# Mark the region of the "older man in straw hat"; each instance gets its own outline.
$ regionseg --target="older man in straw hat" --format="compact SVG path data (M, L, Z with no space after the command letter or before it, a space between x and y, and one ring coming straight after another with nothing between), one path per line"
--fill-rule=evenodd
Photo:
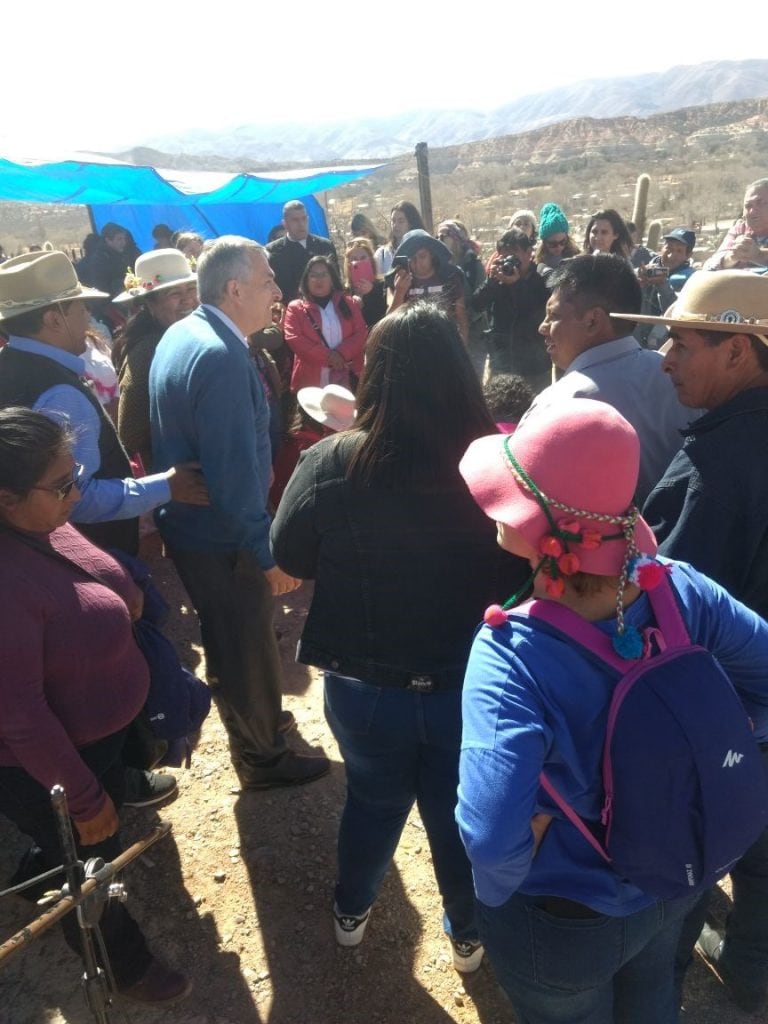
M89 319L87 300L105 297L103 293L81 285L66 254L55 252L29 253L7 261L0 268L0 317L10 341L0 354L0 407L22 405L67 421L75 430L75 460L84 466L81 500L76 505L71 519L94 543L136 553L138 542L137 517L170 500L198 504L208 502L201 475L196 469L178 466L154 476L132 479L129 461L113 425L83 379L85 340Z
M632 317L647 322L668 324L671 333L663 364L684 406L707 411L689 426L683 446L646 502L643 514L656 533L661 553L694 565L764 617L768 619L768 463L763 449L768 432L768 279L738 270L718 273L696 272L689 280L676 303L661 317ZM735 1003L751 1013L763 1007L768 989L768 835L766 831L732 871L733 905L724 935L705 925L699 939L699 948L716 967ZM707 909L701 906L697 919L690 921L688 949L680 951L687 958Z
M125 277L125 291L113 299L116 304L134 304L133 311L113 347L113 359L120 386L120 396L117 425L120 438L129 454L139 453L145 471L153 469L149 404L149 372L156 348L166 329L192 311L197 306L197 278L185 256L178 249L156 249L137 258L134 273Z

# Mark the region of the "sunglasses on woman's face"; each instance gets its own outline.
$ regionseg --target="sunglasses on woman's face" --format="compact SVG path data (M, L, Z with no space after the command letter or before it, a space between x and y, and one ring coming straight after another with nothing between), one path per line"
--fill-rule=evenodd
M82 464L75 463L73 467L71 479L58 488L54 487L33 486L31 489L45 491L56 495L59 501L64 501L69 495L75 486L79 486L83 476L84 468Z
M562 240L546 240L547 247L552 248L563 248L566 244L566 240L564 239Z

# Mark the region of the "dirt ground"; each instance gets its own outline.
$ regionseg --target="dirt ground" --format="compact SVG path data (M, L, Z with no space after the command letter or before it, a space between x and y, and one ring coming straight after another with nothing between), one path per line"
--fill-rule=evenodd
M441 926L441 912L424 829L415 811L407 823L394 864L385 881L361 947L341 950L335 944L330 913L335 866L335 837L344 795L344 768L323 716L322 683L317 674L293 663L293 654L312 591L308 585L276 604L275 620L285 664L285 706L293 710L299 726L288 741L298 750L324 750L334 763L330 775L308 787L240 795L229 761L224 731L213 709L189 771L176 770L180 792L177 801L158 811L125 809L123 833L127 841L139 838L159 819L172 822L173 832L125 871L130 907L145 929L154 951L193 977L195 990L186 1002L163 1011L136 1010L118 999L109 1019L144 1024L513 1024L514 1015L487 962L476 974L465 978L454 972ZM91 1024L79 985L80 966L55 928L0 967L0 1024ZM171 634L186 662L202 674L198 628L170 562L161 558L155 538L146 550L157 581L174 607ZM729 1004L715 976L697 961L688 981L683 1020L688 1024L738 1024L752 1020ZM23 848L23 839L0 819L0 889L12 871ZM0 941L31 920L30 907L16 896L0 901Z

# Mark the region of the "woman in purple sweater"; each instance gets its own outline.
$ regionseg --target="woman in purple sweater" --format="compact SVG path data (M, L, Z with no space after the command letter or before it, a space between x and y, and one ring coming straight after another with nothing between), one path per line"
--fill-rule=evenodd
M126 729L145 703L149 682L148 667L134 640L131 622L141 614L142 594L123 567L66 523L70 512L80 496L77 484L83 469L73 461L68 431L46 417L29 409L9 408L0 412L0 638L0 811L37 844L35 864L47 870L63 861L49 795L55 783L64 786L82 860L98 856L111 861L120 852L118 811L123 795L122 745ZM119 992L142 1003L161 1003L178 999L190 989L188 979L153 959L139 928L121 904L112 901L102 917L101 926ZM63 919L68 944L79 951L78 927L73 913Z

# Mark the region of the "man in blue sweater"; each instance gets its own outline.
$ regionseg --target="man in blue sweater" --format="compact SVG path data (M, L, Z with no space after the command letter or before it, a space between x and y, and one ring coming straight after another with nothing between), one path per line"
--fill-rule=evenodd
M262 247L242 237L224 236L205 246L197 266L201 307L167 330L157 349L150 374L152 444L158 469L178 463L181 451L188 461L200 462L207 482L211 505L194 509L172 501L157 513L158 527L200 620L209 684L228 735L233 763L244 789L262 789L310 782L329 771L327 758L299 755L286 748L283 732L293 724L292 715L281 711L281 663L272 625L272 596L292 592L300 583L277 568L270 552L267 498L271 474L268 408L262 384L247 347L247 337L271 323L271 305L282 297Z

